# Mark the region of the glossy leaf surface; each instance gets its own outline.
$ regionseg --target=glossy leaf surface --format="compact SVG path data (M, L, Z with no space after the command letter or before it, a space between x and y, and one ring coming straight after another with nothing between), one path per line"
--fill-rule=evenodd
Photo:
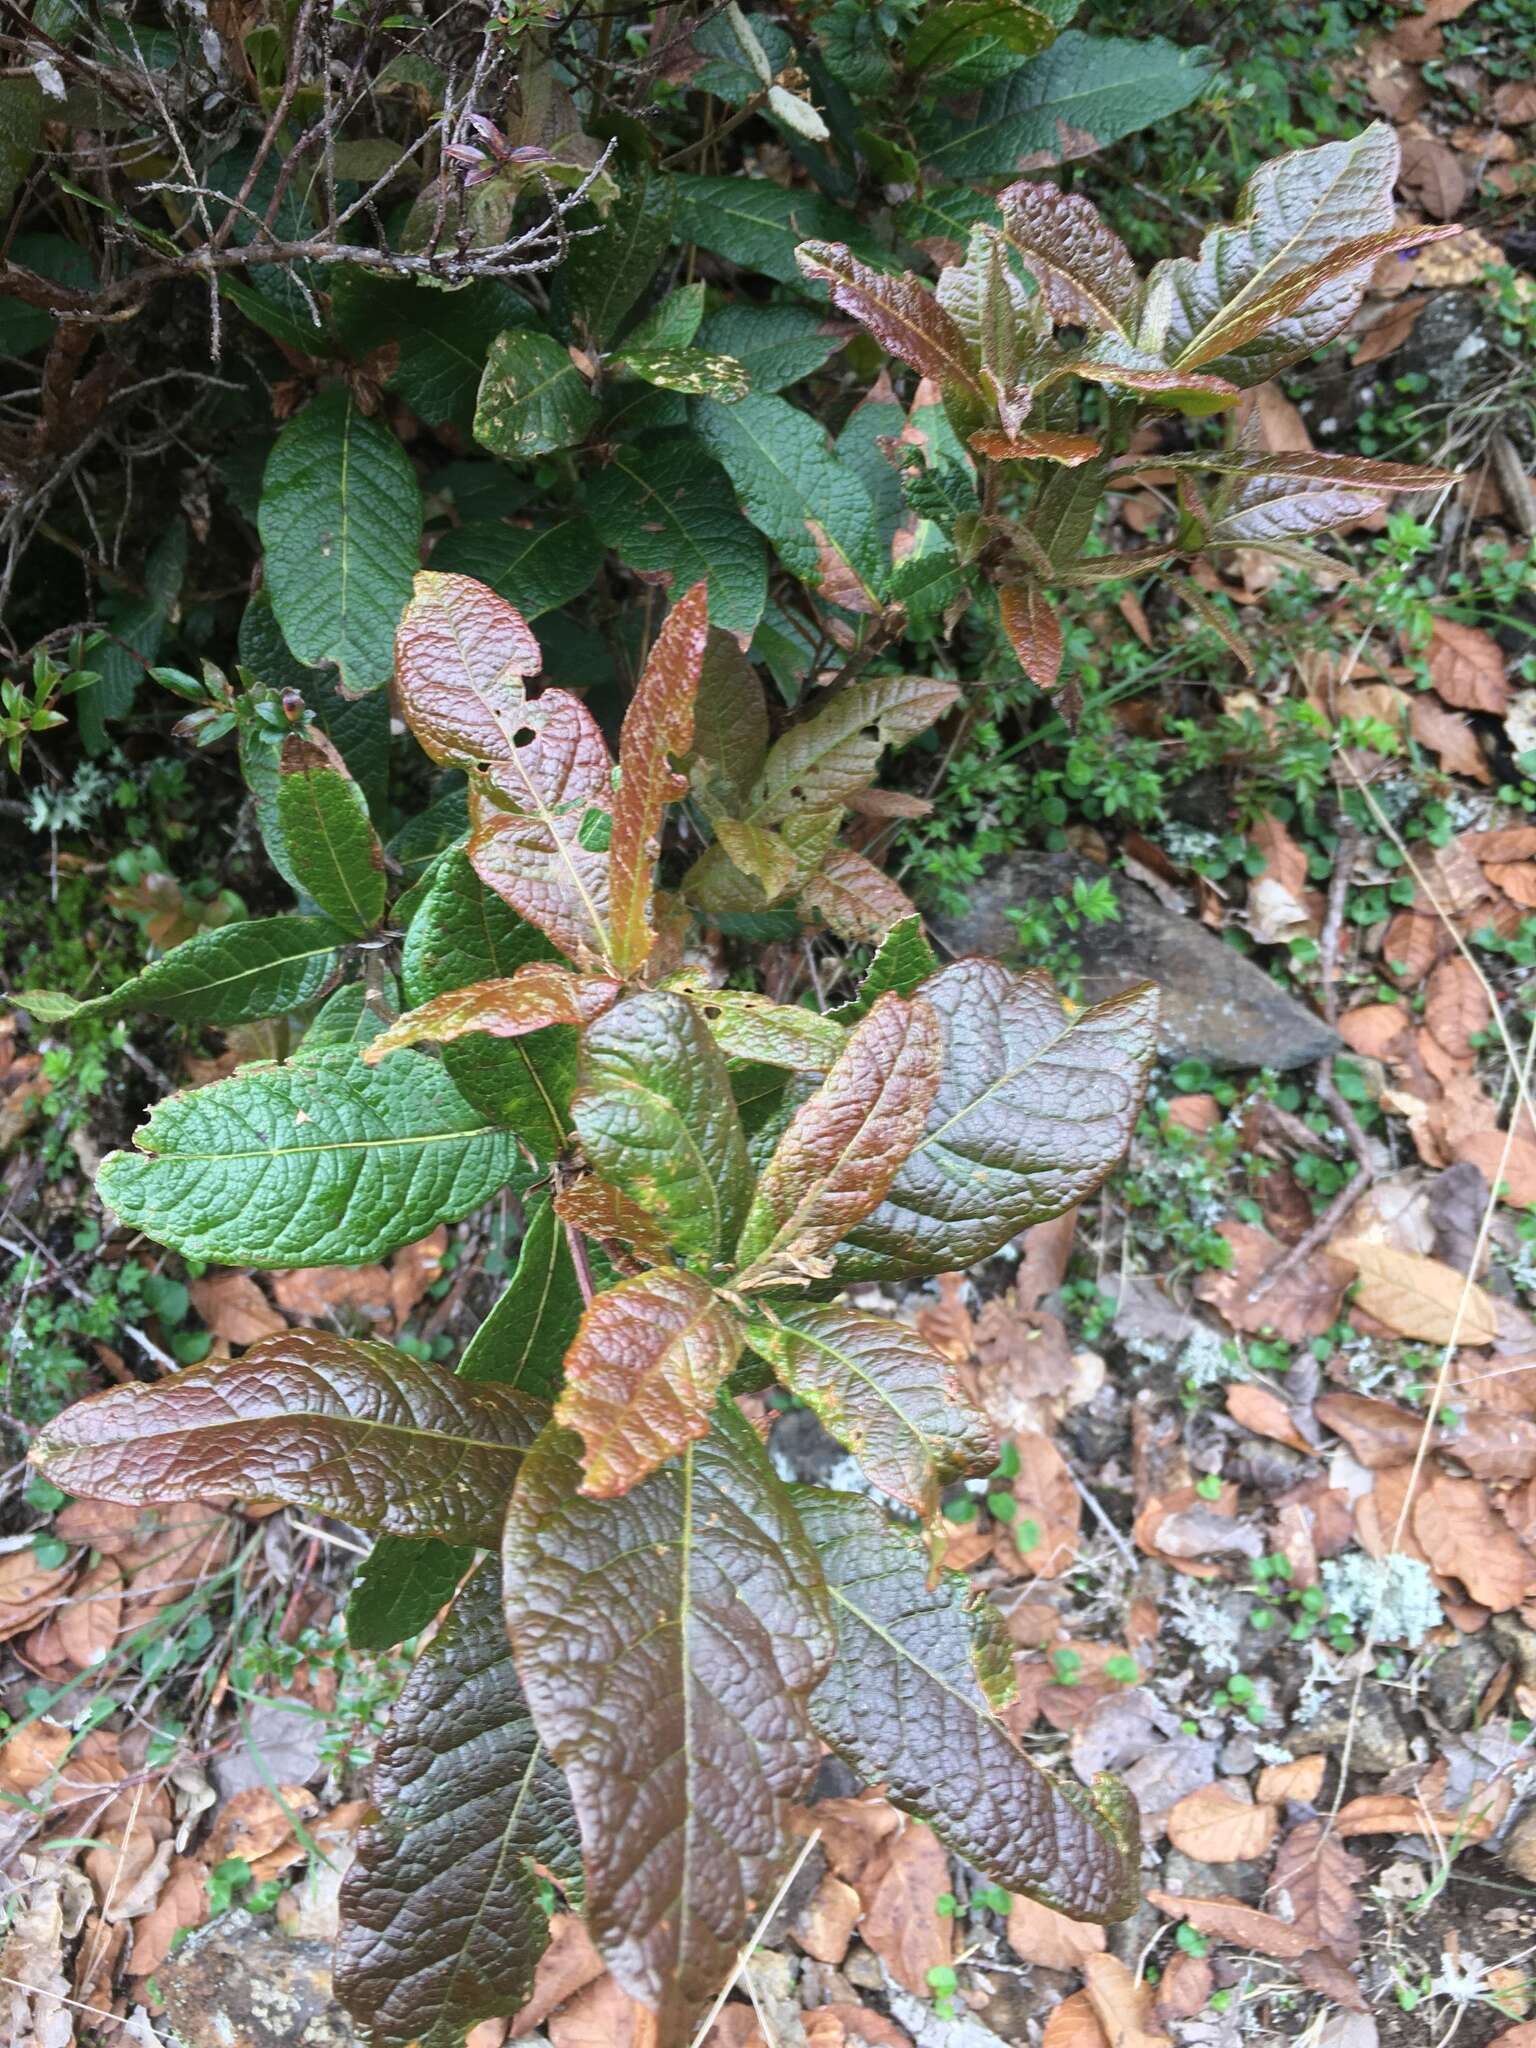
M356 1858L343 1881L335 1976L338 1995L381 2048L458 2048L467 2029L483 2018L512 2015L526 1999L549 1934L535 1865L579 1888L580 1862L567 1786L538 1739L518 1684L501 1608L499 1565L492 1560L464 1587L447 1622L414 1666L376 1753L370 1787L378 1816L359 1836Z
M369 1070L352 1050L337 1049L283 1066L249 1066L205 1088L164 1098L135 1134L135 1150L110 1153L98 1173L99 1192L123 1222L190 1256L227 1264L275 1267L368 1263L473 1210L509 1183L525 1177L512 1136L473 1111L435 1061L414 1052Z
M509 978L478 982L444 992L398 1018L363 1049L363 1062L373 1066L391 1053L424 1040L448 1043L475 1033L499 1039L516 1039L558 1024L578 1028L610 1007L620 991L620 983L597 977L582 976L557 961L533 961L522 966Z
M863 263L842 243L810 241L800 244L795 257L804 276L827 282L834 304L857 318L883 349L937 382L941 388L983 402L984 394L965 334L930 289L914 275L889 276Z
M580 1085L572 1101L572 1117L586 1154L599 1173L653 1219L665 1240L685 1259L706 1267L729 1254L739 1235L751 1193L751 1175L739 1119L723 1058L698 1007L680 995L654 992L631 996L593 1024L582 1042Z
M540 1733L567 1775L582 1837L592 1935L625 1990L660 2009L662 2040L681 2040L727 1974L753 1915L761 1911L794 1855L785 1815L817 1767L806 1701L833 1653L820 1567L761 1445L733 1407L724 1403L710 1435L615 1503L581 1496L577 1439L560 1431L547 1433L525 1463L506 1528L505 1599L518 1672Z
M998 203L1005 235L1037 279L1055 322L1132 339L1141 292L1141 279L1129 251L1085 195L1065 192L1045 182L1019 181L999 195Z
M1069 1017L1044 973L1015 974L994 961L962 959L922 984L918 994L940 1020L942 1076L922 1135L895 1173L884 1201L836 1250L839 1280L961 1269L992 1253L1027 1225L1060 1213L1092 1191L1119 1158L1135 1122L1155 1045L1156 992L1146 983Z
M819 1090L796 1113L760 1179L738 1252L741 1285L765 1285L811 1271L823 1252L877 1206L924 1128L938 1088L941 1045L939 1021L923 1002L888 994L857 1024Z
M109 992L83 1001L52 990L19 991L12 999L44 1024L143 1008L180 1022L232 1025L287 1013L313 1000L331 976L344 935L327 919L290 915L243 921L198 933Z
M870 1483L927 1518L935 1512L941 1483L996 1461L996 1442L990 1423L962 1392L950 1364L911 1329L888 1318L846 1305L776 1305L774 1320L754 1322L748 1334L752 1347L771 1363L783 1384L811 1408L826 1430L853 1453Z
M796 1503L826 1571L838 1638L837 1660L813 1698L812 1714L823 1739L895 1804L929 1823L950 1847L994 1881L1079 1919L1124 1919L1137 1904L1139 1854L1134 1800L1114 1779L1096 1779L1093 1799L1078 1786L1046 1777L1021 1751L994 1711L1011 1690L1012 1648L997 1614L987 1605L972 1606L969 1581L948 1572L931 1588L927 1549L919 1538L893 1526L875 1505L855 1496L799 1490Z
M386 884L383 855L361 791L330 744L291 733L283 742L276 799L278 821L293 874L300 885L339 928L355 936L371 931L383 914Z
M188 1499L210 1494L276 1500L391 1534L494 1546L502 1512L524 1453L548 1413L541 1401L498 1387L470 1387L386 1344L353 1341L317 1330L294 1330L258 1341L240 1357L195 1368L154 1384L128 1383L82 1402L55 1419L35 1446L37 1462L73 1493L129 1502Z
M693 744L694 706L708 633L707 585L699 581L677 602L663 623L624 717L619 750L619 786L613 802L609 855L612 959L620 975L635 973L648 957L655 941L650 919L653 878L665 809L688 791L687 777L672 766L672 758L685 759Z
M736 1319L701 1278L676 1268L662 1268L630 1277L596 1297L586 1311L566 1359L566 1385L554 1414L561 1424L578 1432L584 1442L582 1492L602 1499L624 1494L676 1453L708 1432L716 1399L738 1356L742 1340Z

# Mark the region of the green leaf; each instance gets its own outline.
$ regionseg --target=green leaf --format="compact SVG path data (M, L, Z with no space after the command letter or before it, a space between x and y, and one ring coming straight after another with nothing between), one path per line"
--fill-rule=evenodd
M135 1135L135 1150L112 1152L100 1168L97 1190L124 1223L193 1258L270 1268L369 1263L476 1208L505 1186L525 1178L513 1137L471 1108L436 1061L416 1053L399 1054L372 1070L354 1052L337 1050L285 1065L247 1066L221 1082L161 1099Z
M475 439L496 454L519 461L567 447L582 439L598 417L597 403L564 346L546 335L529 330L507 329L491 345L479 392L474 423Z
M37 76L24 72L0 79L0 212L8 216L41 140L43 117L43 92Z
M811 191L785 188L765 178L678 176L673 181L678 199L673 230L679 239L694 242L746 270L760 272L782 283L802 284L793 256L797 243L811 237L846 241L868 260L879 263L882 254L853 215ZM824 296L820 286L808 286L814 296Z
M611 462L586 481L585 504L596 532L627 566L648 575L669 574L676 588L685 589L702 578L708 582L711 622L729 633L751 634L761 618L768 586L764 544L738 510L728 477L691 436L654 441L615 443Z
M567 517L512 526L499 519L474 519L443 535L432 550L432 569L472 577L488 585L530 621L569 602L590 588L603 564L603 545L585 517Z
M914 1331L885 1317L847 1306L776 1305L773 1321L754 1322L746 1333L753 1348L772 1365L782 1384L811 1408L828 1432L852 1452L870 1483L928 1519L937 1511L940 1484L996 1463L997 1445L991 1425L959 1387L951 1365Z
M548 1412L536 1399L498 1387L470 1387L386 1344L352 1341L321 1330L291 1330L251 1345L242 1356L194 1368L153 1384L129 1383L85 1399L55 1418L34 1446L34 1456L56 1482L75 1495L137 1503L227 1494L303 1507L374 1531L490 1547L498 1541L501 1515L524 1453Z
M392 674L394 633L408 599L418 559L422 518L420 494L412 466L396 439L382 425L361 415L347 390L333 387L323 391L279 433L264 472L259 518L267 585L283 636L299 661L314 666L334 661L348 690L357 693L377 688Z
M766 535L789 572L825 592L832 601L864 610L877 609L876 594L885 572L874 508L861 478L839 460L819 423L780 398L752 393L729 407L707 398L690 402L699 437L727 472L748 518Z
M480 882L464 852L454 850L442 858L407 932L401 961L406 998L413 1007L465 985L510 976L528 962L558 960L556 950L539 930ZM574 1083L577 1040L575 1029L557 1024L528 1039L499 1040L479 1033L444 1046L442 1062L464 1098L483 1114L512 1129L540 1160L553 1159L565 1142L570 1091Z
M817 1768L805 1703L833 1652L819 1566L760 1444L730 1402L722 1402L711 1434L614 1503L582 1497L576 1438L550 1430L525 1463L506 1526L504 1597L519 1675L540 1734L566 1773L581 1833L592 1936L625 1991L659 2008L660 2039L685 2042L795 1855L787 1814Z
M644 172L617 200L598 233L574 238L555 278L552 296L556 318L600 350L609 347L622 328L625 317L650 284L670 241L673 202L672 179Z
M615 359L615 365L654 386L687 394L711 396L730 404L746 394L751 384L745 367L728 355L710 353L698 348L648 348L626 347Z
M939 962L925 936L921 918L914 915L892 928L881 941L860 984L857 997L830 1013L838 1023L851 1024L867 1013L881 994L891 991L905 997L911 996L922 982L937 971Z
M731 1058L756 1061L797 1071L820 1072L828 1070L843 1048L847 1034L829 1015L798 1005L781 1005L760 994L728 988L715 988L684 976L669 985L686 993L719 1048Z
M659 1224L668 1242L687 1260L707 1268L730 1252L739 1236L751 1192L751 1173L723 1058L696 1006L679 995L652 992L630 997L589 1026L582 1043L580 1081L570 1111L584 1149L597 1171Z
M473 1546L447 1544L439 1540L381 1536L358 1568L351 1585L345 1612L347 1639L354 1651L386 1651L421 1633L447 1603L475 1557Z
M733 812L744 806L765 762L769 740L769 718L762 683L751 662L727 631L714 630L707 643L695 704L693 749L688 762L692 792L708 814L723 807Z
M675 1267L665 1266L632 1275L593 1298L565 1360L566 1382L555 1411L555 1420L583 1437L583 1494L608 1500L627 1493L692 1442L707 1436L717 1397L739 1355L743 1336L737 1319L703 1278Z
M1132 1131L1155 1049L1156 991L1145 983L1069 1017L1045 973L1015 974L992 960L962 959L921 984L917 997L936 1011L943 1037L940 1083L922 1136L896 1171L885 1200L835 1250L838 1281L959 1270L989 1256L1019 1232L1080 1202L1116 1164Z
M552 1405L563 1385L565 1356L580 1323L584 1303L564 1227L548 1200L533 1207L515 1271L503 1295L469 1342L458 1368L460 1378L511 1387Z
M472 425L478 388L490 345L498 333L531 320L531 309L510 285L488 278L451 291L431 284L391 279L347 265L338 265L331 288L331 304L342 338L355 359L364 362L376 349L394 347L397 360L383 381L429 426L452 425L466 432Z
M544 1869L579 1892L581 1869L569 1793L536 1734L517 1680L501 1609L498 1565L492 1560L464 1587L443 1630L416 1662L374 1758L369 1791L378 1816L362 1832L341 1892L341 1929L334 1962L337 1994L380 2048L460 2048L467 2030L483 2018L512 2016L527 1998L549 1932L537 1874Z
M752 391L772 394L809 376L822 367L846 342L847 332L821 312L794 303L761 307L734 303L711 315L698 335L701 347L735 358L746 371Z
M991 1701L1011 1692L1011 1647L1000 1620L960 1573L945 1572L933 1586L927 1549L920 1538L894 1528L874 1504L851 1496L803 1489L795 1501L826 1570L838 1637L837 1660L811 1701L816 1729L838 1754L901 1809L927 1822L950 1848L997 1883L1080 1919L1118 1921L1134 1911L1140 1894L1135 1802L1123 1786L1101 1774L1091 1796L1074 1784L1049 1778L1029 1760L994 1713Z
M697 338L704 315L706 288L701 281L673 289L628 335L628 344L634 348L685 348Z
M287 856L300 886L343 931L355 936L371 931L383 915L386 890L383 851L374 832L363 795L333 747L293 732L283 741L276 801L277 816Z
M1022 5L1022 0L944 0L944 4L928 8L918 19L905 44L904 57L908 70L923 71L937 68L949 85L951 72L973 58L977 43L990 42L1011 58L1030 57L1051 46L1063 21L1070 18L1076 7Z
M332 974L343 935L327 920L298 915L239 922L198 933L109 993L83 1001L50 991L20 991L11 998L45 1024L139 1008L168 1016L179 1022L228 1026L286 1014L312 1001Z
M800 1106L760 1178L737 1253L741 1270L734 1284L745 1290L823 1277L829 1269L821 1254L880 1203L898 1168L923 1130L939 1081L939 1021L923 1002L886 994L854 1028L820 1088Z
M307 1056L326 1048L360 1048L385 1029L398 1008L399 994L393 976L386 975L376 990L366 981L351 982L339 988L320 1006L304 1035L300 1055Z
M925 173L959 179L1000 176L1033 166L1025 158L1059 162L1085 154L1180 111L1205 91L1215 72L1201 51L1180 49L1158 36L1136 41L1066 32L1052 47L985 92L974 111L932 118L919 130Z
M390 761L390 706L386 692L371 692L360 698L346 698L337 686L335 669L309 667L296 660L284 640L267 590L255 592L241 617L238 641L240 664L276 693L295 688L365 794L370 813L383 817ZM275 810L275 771L262 822L265 837L267 815ZM258 792L258 808L264 800Z
M920 676L887 676L864 679L839 691L815 715L785 732L772 748L746 812L747 821L760 825L782 824L800 812L816 812L845 805L870 785L886 747L898 747L937 721L957 701L959 686L946 680Z

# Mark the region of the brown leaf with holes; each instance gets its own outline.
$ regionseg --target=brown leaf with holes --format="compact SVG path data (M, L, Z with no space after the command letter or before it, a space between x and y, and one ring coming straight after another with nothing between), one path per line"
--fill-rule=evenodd
M1310 1255L1254 1298L1249 1298L1256 1284L1283 1255L1285 1248L1249 1224L1227 1219L1218 1228L1231 1249L1233 1262L1229 1269L1203 1272L1194 1289L1196 1296L1213 1307L1232 1328L1257 1335L1271 1329L1286 1343L1299 1343L1323 1334L1338 1318L1344 1290L1351 1276L1350 1268L1324 1250Z
M1007 1918L1007 1940L1020 1960L1038 1967L1066 1971L1079 1969L1087 1957L1106 1949L1106 1930L1101 1924L1074 1920L1036 1901L1019 1894L1012 1899Z
M1187 1794L1176 1803L1167 1816L1166 1829L1172 1846L1198 1861L1215 1864L1252 1860L1265 1854L1276 1836L1278 1824L1274 1808L1243 1797L1230 1784L1214 1783Z
M1499 1323L1493 1301L1480 1286L1442 1261L1361 1239L1336 1239L1329 1248L1338 1258L1355 1266L1359 1276L1356 1304L1395 1334L1427 1343L1478 1346L1495 1342Z
M1336 1832L1320 1820L1310 1820L1289 1831L1275 1857L1268 1898L1278 1913L1299 1931L1310 1936L1309 1946L1330 1951L1345 1961L1353 1961L1360 1951L1360 1903L1354 1888L1365 1867L1345 1849Z
M1487 1032L1492 1020L1492 1003L1485 983L1470 962L1457 954L1440 962L1431 973L1426 990L1425 1023L1439 1044L1457 1060L1472 1060L1477 1054L1472 1039Z
M1473 1600L1497 1613L1511 1611L1536 1592L1536 1561L1490 1504L1482 1483L1439 1472L1425 1474L1412 1508L1412 1529L1431 1566L1442 1575L1459 1580Z
M1508 707L1509 697L1505 658L1496 640L1486 631L1437 615L1432 624L1426 659L1432 685L1443 701L1457 708L1502 716Z

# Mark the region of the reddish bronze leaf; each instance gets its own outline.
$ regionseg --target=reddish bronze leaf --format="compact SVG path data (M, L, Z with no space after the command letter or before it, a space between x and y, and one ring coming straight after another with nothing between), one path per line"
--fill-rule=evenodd
M1100 443L1091 436L1066 433L1025 430L1013 435L996 430L981 430L970 437L970 446L993 461L1045 459L1070 467L1076 467L1100 452Z
M601 1499L621 1495L690 1443L707 1435L718 1392L734 1365L742 1340L736 1320L705 1281L679 1268L662 1268L628 1278L592 1300L566 1358L566 1382L554 1419L579 1433L584 1442L582 1492Z
M962 331L922 281L909 273L896 278L876 271L859 260L844 244L809 240L798 246L795 257L803 275L828 283L834 303L860 321L882 348L936 381L945 392L965 395L980 404L986 399Z
M1024 673L1042 689L1053 689L1058 681L1063 653L1061 625L1041 586L1028 581L999 590L999 605L1004 627Z
M851 943L877 943L896 925L917 914L914 905L896 883L865 857L839 844L826 855L818 870L799 890L801 904L819 914L834 933Z
M1019 181L997 196L1005 235L1037 279L1056 322L1111 333L1130 340L1141 292L1141 281L1129 251L1086 197L1043 182Z
M557 1187L551 1200L555 1212L566 1223L603 1244L628 1246L639 1258L651 1264L667 1264L671 1254L665 1235L655 1221L632 1200L595 1172L585 1172Z
M396 635L396 677L405 716L421 746L435 762L467 768L503 754L527 701L522 681L538 673L543 663L538 645L520 613L481 583L469 577L422 570L415 577L414 593Z
M649 918L652 879L665 807L687 792L688 778L671 767L670 756L686 757L693 743L694 705L708 635L707 586L702 580L691 588L668 615L657 638L624 719L619 750L620 783L614 802L609 856L613 960L621 975L636 972L650 953L654 940Z
M360 1057L371 1066L389 1053L422 1040L447 1043L474 1032L501 1039L517 1038L555 1024L583 1026L610 1008L620 992L620 983L606 978L581 976L557 962L530 962L510 977L478 982L446 992L405 1013L363 1048Z
M737 1255L745 1268L737 1283L746 1289L781 1283L817 1270L821 1254L876 1207L923 1130L939 1083L940 1036L937 1018L926 1004L886 993L856 1027L820 1089L797 1111L761 1178Z

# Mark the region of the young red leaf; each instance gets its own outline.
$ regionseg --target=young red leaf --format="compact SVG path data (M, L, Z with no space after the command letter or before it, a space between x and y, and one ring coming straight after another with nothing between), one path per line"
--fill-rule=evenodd
M1163 399L1184 411L1201 416L1224 409L1242 396L1239 387L1225 378L1199 372L1164 368L1151 361L1128 364L1107 352L1099 356L1079 355L1065 359L1064 372L1086 382L1127 389Z
M668 613L624 718L619 747L620 784L613 805L613 826L609 852L612 956L620 974L636 973L655 942L649 919L652 880L665 806L687 793L688 778L671 767L670 756L685 757L692 746L694 704L708 635L707 584L701 580Z
M542 1402L498 1385L469 1385L386 1344L353 1341L318 1330L293 1330L253 1344L241 1357L195 1368L154 1384L129 1383L84 1400L54 1419L34 1445L33 1460L70 1493L131 1503L179 1500L214 1494L278 1501L393 1534L492 1545L521 1458L548 1414Z
M923 1002L886 993L856 1026L820 1089L801 1106L779 1143L760 1181L737 1254L743 1268L736 1284L744 1290L785 1283L822 1270L824 1250L878 1205L924 1127L939 1084L939 1022Z
M1087 198L1044 182L1019 181L997 196L1005 235L1037 279L1055 320L1060 324L1110 332L1128 341L1133 334L1142 284L1130 252Z
M638 1258L656 1266L670 1263L671 1253L665 1234L653 1218L627 1195L594 1172L586 1172L559 1184L552 1197L552 1207L562 1221L602 1244L613 1247L626 1246Z
M517 1038L558 1023L581 1027L611 1007L621 991L619 982L580 975L555 962L530 962L510 977L474 983L443 993L403 1015L361 1049L361 1059L371 1066L392 1052L426 1039L445 1044L475 1032L501 1039Z
M951 1364L912 1330L885 1317L842 1305L797 1305L777 1307L773 1320L754 1323L747 1334L752 1347L771 1364L783 1384L812 1409L827 1431L852 1452L870 1483L927 1518L936 1511L942 1482L994 1464L998 1447L991 1424L960 1389Z
M841 243L808 241L798 245L795 258L804 276L828 283L834 303L860 321L882 348L938 383L943 390L984 404L985 398L964 334L923 282L909 273L896 278L871 269Z
M706 1435L719 1390L735 1364L743 1340L734 1314L717 1300L709 1283L679 1268L662 1268L628 1278L592 1300L566 1358L566 1385L555 1410L555 1421L580 1433L584 1443L582 1492L601 1499L622 1495L688 1444Z
M540 1734L566 1774L581 1833L592 1936L624 1990L659 2010L660 2041L684 2045L795 1856L787 1809L809 1784L819 1759L806 1704L834 1651L819 1563L754 1432L729 1402L722 1402L712 1432L616 1502L582 1497L576 1438L552 1429L526 1461L508 1518L504 1553L506 1614L519 1676Z
M897 884L864 856L838 844L827 853L817 871L800 889L800 900L806 908L819 914L837 936L851 943L877 943L894 926L915 914L915 907Z
M1117 472L1191 469L1247 478L1279 478L1336 483L1348 489L1384 493L1440 488L1458 482L1460 473L1428 465L1397 464L1351 455L1334 455L1305 452L1257 454L1240 449L1219 449L1187 455L1121 458L1115 465Z
M1045 973L1015 974L993 960L961 960L919 984L918 999L935 1009L942 1031L941 1080L922 1136L894 1174L885 1200L833 1252L840 1281L962 1269L991 1254L1028 1225L1058 1215L1091 1192L1119 1159L1135 1122L1155 1048L1156 991L1146 983L1069 1016Z
M469 577L422 570L415 577L414 594L396 634L396 679L405 716L421 746L435 762L467 768L502 756L518 726L526 701L523 680L538 673L543 663L538 645L522 615L483 584Z
M1014 435L994 430L982 430L970 436L970 446L991 460L1002 461L1045 459L1073 468L1100 453L1101 444L1091 436L1058 432L1024 430Z
M535 1868L542 1868L579 1892L581 1868L574 1817L564 1779L540 1744L518 1685L501 1606L499 1561L491 1561L463 1587L447 1621L415 1663L376 1751L369 1788L376 1815L361 1833L341 1890L341 1925L334 1962L336 1992L381 2048L455 2048L478 2020L514 2015L528 1995L549 1931Z
M1057 683L1064 651L1060 621L1041 587L1032 581L1009 586L998 591L1002 623L1025 674L1039 687L1050 691Z

